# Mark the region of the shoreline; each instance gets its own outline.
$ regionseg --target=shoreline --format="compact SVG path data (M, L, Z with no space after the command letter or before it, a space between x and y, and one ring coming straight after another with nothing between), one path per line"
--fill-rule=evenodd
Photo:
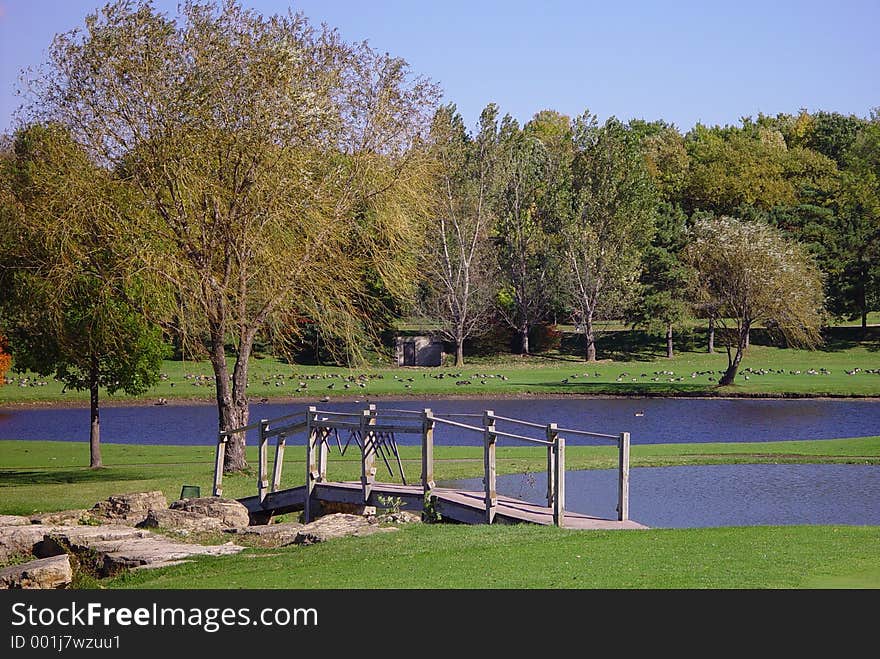
M625 394L591 393L521 393L452 394L376 394L368 396L332 396L327 402L316 396L280 396L255 398L249 401L251 405L270 404L297 404L368 403L386 400L499 400L572 399L596 400L609 399L649 399L654 398L732 400L750 399L761 400L853 400L880 401L880 394L870 395L791 393L744 393L725 392L716 394L701 392L652 393L648 392ZM121 400L102 400L99 408L163 406L216 406L216 399L201 397L182 397L168 398L164 405L157 405L154 399L141 397ZM89 400L69 400L59 401L37 400L33 401L0 401L0 412L7 410L12 411L26 408L89 409Z

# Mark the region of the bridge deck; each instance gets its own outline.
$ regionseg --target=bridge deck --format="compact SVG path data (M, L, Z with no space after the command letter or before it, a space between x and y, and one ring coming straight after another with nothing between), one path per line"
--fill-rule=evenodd
M483 492L478 492L445 488L436 488L432 491L435 501L435 507L443 518L465 523L477 524L486 522L486 507ZM553 516L551 508L505 496L499 494L495 517L495 523L519 523L524 522L545 525L553 525ZM280 514L303 509L306 495L305 485L267 494L262 505L256 496L239 499L254 516ZM423 492L421 486L376 482L372 487L371 493L366 505L388 507L383 498L399 498L404 509L421 509L423 505ZM364 504L361 482L320 482L315 487L312 497L320 501L356 504ZM622 521L599 518L571 511L565 511L565 528L585 530L611 529L643 529L647 527L631 520Z

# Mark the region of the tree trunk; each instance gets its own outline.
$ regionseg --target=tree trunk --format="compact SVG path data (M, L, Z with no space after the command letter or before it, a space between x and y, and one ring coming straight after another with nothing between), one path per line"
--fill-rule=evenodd
M455 366L459 367L464 365L463 350L463 338L458 338L456 342L456 351Z
M750 329L746 329L745 335L743 349L748 349L750 345Z
M596 362L596 355L595 338L591 314L585 318L585 330L586 352L585 357L587 362Z
M666 357L670 359L674 357L673 334L673 325L670 323L668 323L666 333Z
M99 390L99 384L98 360L96 355L92 355L91 360L89 376L90 396L90 467L94 469L101 468L102 464L100 441Z
M709 318L708 335L708 354L714 354L715 350L714 348L715 340L715 320L714 316Z
M746 346L747 338L749 329L747 326L740 334L735 354L729 364L728 368L718 383L719 386L725 386L733 384Z
M863 308L861 311L861 326L862 330L866 330L867 328L867 309Z
M529 329L528 325L524 325L520 327L519 332L520 354L525 355L529 355Z
M249 410L245 390L247 367L244 367L242 380L241 350L237 359L232 379L230 379L223 341L224 333L219 330L212 332L212 342L210 359L215 375L216 396L218 407L218 420L219 430L226 431L245 426L249 420ZM223 470L227 473L245 470L248 466L245 451L245 432L231 435L227 442Z

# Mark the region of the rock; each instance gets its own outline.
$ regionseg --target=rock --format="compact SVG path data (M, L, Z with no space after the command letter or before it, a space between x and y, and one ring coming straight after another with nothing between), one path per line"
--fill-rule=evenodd
M185 498L171 503L171 510L180 510L197 513L206 517L218 518L225 528L244 528L248 526L250 520L247 508L238 501L216 497Z
M336 538L350 536L365 536L377 532L386 530L379 527L375 520L363 516L338 513L323 516L315 521L305 525L300 529L294 538L292 544L300 544L307 545L322 542Z
M91 567L101 577L112 576L126 569L163 567L179 563L194 556L218 556L238 553L245 548L229 542L221 545L201 545L181 542L151 536L144 538L138 538L116 542L112 541L103 541L90 544L87 553L83 555L84 559L91 559Z
M19 526L29 525L31 522L29 518L25 516L11 515L0 515L0 527Z
M111 520L116 523L136 524L144 520L150 510L167 509L168 505L167 499L161 491L152 491L109 496L106 500L97 503L89 512L91 516Z
M42 541L46 531L53 527L29 524L25 526L8 526L0 527L0 561L6 561L13 556L24 554L32 554L35 546Z
M0 570L0 589L52 589L63 588L71 583L73 576L69 558L66 554L37 560L13 566Z
M90 513L85 509L79 509L75 510L70 510L37 514L30 517L30 523L36 524L55 525L74 525L79 524L81 519L87 519L91 517Z
M119 542L150 537L150 531L137 529L126 525L114 525L96 526L67 526L45 527L40 540L33 546L33 552L37 557L45 557L58 555L70 550L75 552L87 550L95 544L101 542Z
M408 511L399 511L395 512L387 513L377 517L377 521L381 523L403 524L420 523L422 522L421 515Z
M276 547L291 544L295 539L298 533L304 526L299 523L291 522L289 523L283 523L252 526L242 529L233 529L228 531L230 532L247 537L255 541L258 545L269 547Z
M207 517L194 511L171 509L149 510L145 520L136 525L140 528L163 528L178 531L205 532L222 531L226 528L221 520L215 517Z

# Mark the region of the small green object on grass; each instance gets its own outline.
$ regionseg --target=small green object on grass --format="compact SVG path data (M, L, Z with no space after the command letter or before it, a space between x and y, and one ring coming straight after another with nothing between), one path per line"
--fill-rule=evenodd
M192 498L196 498L200 497L200 487L191 485L183 485L181 491L179 499Z

